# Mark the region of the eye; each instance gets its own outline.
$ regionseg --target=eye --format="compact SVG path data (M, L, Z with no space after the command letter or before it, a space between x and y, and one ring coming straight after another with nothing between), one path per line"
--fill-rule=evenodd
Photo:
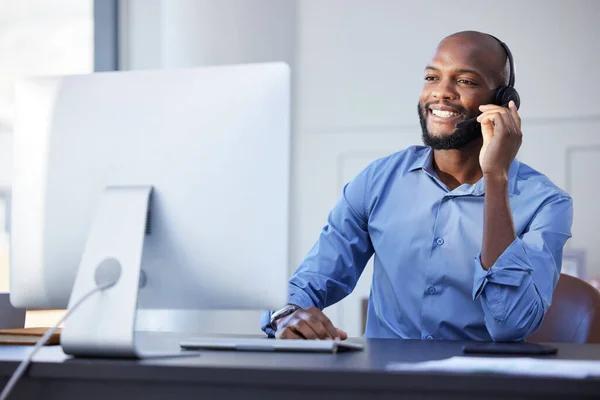
M428 75L426 76L425 76L424 80L427 81L433 81L437 79L435 76Z
M478 84L474 82L466 79L459 79L458 82L462 84L468 85L469 86L476 85Z

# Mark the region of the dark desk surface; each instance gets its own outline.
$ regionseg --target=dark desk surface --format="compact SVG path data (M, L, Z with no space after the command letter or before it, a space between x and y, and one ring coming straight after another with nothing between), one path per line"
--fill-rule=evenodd
M236 399L331 399L451 398L505 398L515 396L523 398L539 397L552 398L600 397L600 379L564 379L485 374L461 374L402 372L390 372L385 369L389 362L413 362L446 358L461 355L462 342L395 340L367 340L365 351L334 354L318 354L206 351L199 356L142 360L78 359L67 357L59 346L45 347L36 356L29 370L17 386L11 398L18 399L41 398L108 399ZM589 360L600 360L600 345L582 345L560 344L558 355L543 358ZM5 383L29 348L3 345L0 349L0 379ZM155 334L142 336L143 342L164 348L178 347L180 335L166 334Z

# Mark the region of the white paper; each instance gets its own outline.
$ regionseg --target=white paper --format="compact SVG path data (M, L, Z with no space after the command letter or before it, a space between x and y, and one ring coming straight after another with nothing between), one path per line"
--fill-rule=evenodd
M415 363L389 363L385 369L392 371L434 371L456 373L495 373L520 375L577 378L600 377L600 361L589 361L546 359L519 357L465 357L458 356L446 359Z

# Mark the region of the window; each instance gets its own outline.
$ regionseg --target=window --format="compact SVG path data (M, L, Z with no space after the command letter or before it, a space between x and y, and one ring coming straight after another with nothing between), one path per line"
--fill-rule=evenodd
M23 0L19 1L9 0L0 0L0 182L0 190L10 190L12 157L11 151L12 143L12 116L14 112L12 86L15 77L27 75L86 73L93 71L93 0Z

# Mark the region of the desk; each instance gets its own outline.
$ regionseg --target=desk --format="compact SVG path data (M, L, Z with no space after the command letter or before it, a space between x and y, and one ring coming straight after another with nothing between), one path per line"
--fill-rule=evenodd
M59 346L45 347L36 356L28 372L19 383L12 394L11 399L148 399L229 399L262 400L274 398L287 400L340 399L455 398L506 398L513 397L568 398L600 396L600 379L580 380L556 379L479 374L405 373L384 371L386 366L391 361L413 362L445 358L461 354L462 342L395 340L367 340L365 351L332 354L252 353L207 351L198 356L178 358L141 360L77 359L67 357ZM0 378L4 385L28 348L13 346L0 347ZM556 358L600 360L600 345L581 345L561 344ZM143 343L154 343L162 348L177 347L181 334L149 334L142 337Z

